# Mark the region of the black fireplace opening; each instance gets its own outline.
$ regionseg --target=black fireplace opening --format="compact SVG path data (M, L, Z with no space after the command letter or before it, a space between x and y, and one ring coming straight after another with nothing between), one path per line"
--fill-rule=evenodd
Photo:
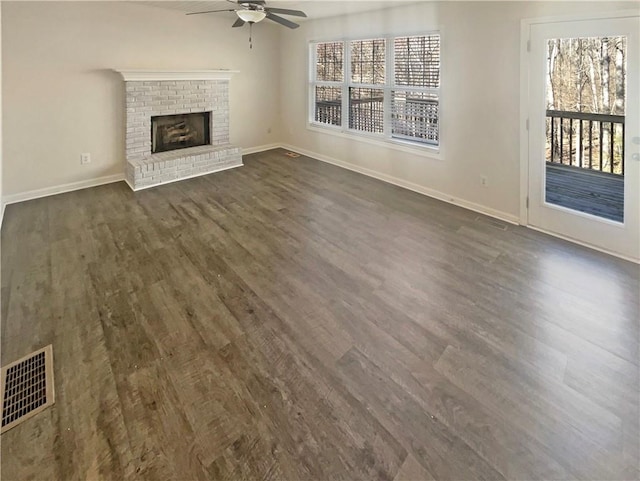
M151 116L151 141L152 153L157 153L205 145L210 145L210 122L211 112L200 112L196 113L180 114L175 115Z

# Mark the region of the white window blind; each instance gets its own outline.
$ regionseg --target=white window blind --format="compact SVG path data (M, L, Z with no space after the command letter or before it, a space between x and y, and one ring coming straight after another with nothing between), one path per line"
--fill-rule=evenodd
M370 40L366 40L352 41L350 44L351 52L350 64L351 62L351 82L356 84L373 85L381 85L385 84L386 44L385 39L374 39Z
M440 39L439 35L403 37L395 38L394 43L395 85L416 87L437 88L440 86Z
M342 82L344 77L344 46L343 42L331 42L327 43L321 43L317 44L316 53L316 80L328 82Z
M437 145L438 143L438 99L436 95L429 93L405 91L394 91L392 95L392 136L399 138Z

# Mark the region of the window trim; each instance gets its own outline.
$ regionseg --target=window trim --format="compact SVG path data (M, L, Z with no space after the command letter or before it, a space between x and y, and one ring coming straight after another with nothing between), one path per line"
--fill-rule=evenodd
M395 38L404 37L438 35L440 39L440 52L443 48L443 36L441 27L415 33L399 33L319 40L314 39L308 41L309 57L307 130L314 132L323 133L402 151L418 155L443 160L442 104L443 65L442 52L440 56L440 84L438 88L395 85L395 56L393 52ZM391 108L392 94L394 90L434 93L438 96L438 130L439 141L438 145L428 144L392 136ZM350 65L351 57L350 42L375 39L385 39L385 84L357 84L352 82ZM367 132L349 128L349 91L351 87L379 89L384 91L384 110L383 133ZM343 43L343 82L316 81L317 43L335 43ZM336 126L315 121L315 86L341 87L342 91L342 125Z
M326 124L314 123L307 123L307 130L316 133L326 134L332 136L346 139L408 153L422 157L426 157L437 160L444 160L444 154L441 145L439 149L432 145L426 144L420 144L397 138L386 138L379 135L371 135L367 133L352 130L344 131L340 127Z

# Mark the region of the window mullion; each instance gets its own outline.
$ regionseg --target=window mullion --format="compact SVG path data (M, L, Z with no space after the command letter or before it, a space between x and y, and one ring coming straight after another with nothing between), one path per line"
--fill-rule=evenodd
M344 61L343 71L344 75L343 77L342 98L342 126L344 132L350 128L350 114L349 110L350 106L350 97L349 99L351 80L351 47L350 42L346 41L344 45L343 61Z
M392 113L393 102L392 98L393 92L393 87L395 82L394 57L395 56L394 41L394 37L387 37L385 41L385 76L384 111L384 136L390 138L392 134L393 111Z
M316 111L316 102L315 98L316 94L317 68L316 69L317 61L317 45L311 43L309 49L310 57L311 61L308 67L309 79L311 79L310 84L310 91L308 97L308 122L312 123L315 121Z

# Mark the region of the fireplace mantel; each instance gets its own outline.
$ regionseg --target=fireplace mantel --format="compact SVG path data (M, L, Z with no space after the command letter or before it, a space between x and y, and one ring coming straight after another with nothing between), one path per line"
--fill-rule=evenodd
M143 69L133 70L124 70L114 70L121 75L125 81L167 81L190 80L229 80L233 74L240 72L233 70L150 70Z

